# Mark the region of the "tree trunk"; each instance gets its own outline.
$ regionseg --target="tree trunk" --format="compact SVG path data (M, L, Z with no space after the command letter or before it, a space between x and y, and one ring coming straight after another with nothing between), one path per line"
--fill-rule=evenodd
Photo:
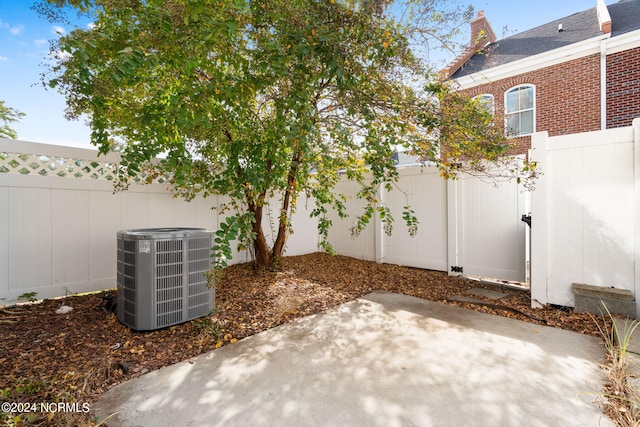
M291 193L295 191L296 177L299 166L301 156L301 152L297 150L292 160L287 180L287 188L285 192L279 217L278 234L271 253L271 261L277 263L282 256L287 235L288 229L288 220L290 201L293 197L295 201L296 194Z
M249 203L249 211L254 214L255 221L253 224L252 228L256 236L254 242L255 260L257 268L262 269L270 267L270 253L262 227L263 206L252 203Z
M278 234L271 253L272 260L279 260L282 256L287 235L287 218L288 214L289 202L291 195L291 190L287 190L284 195L282 207L279 218Z

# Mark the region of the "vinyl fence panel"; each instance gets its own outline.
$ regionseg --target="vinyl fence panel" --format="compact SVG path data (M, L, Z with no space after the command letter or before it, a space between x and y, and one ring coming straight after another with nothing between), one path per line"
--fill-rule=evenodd
M383 249L383 262L442 271L447 271L447 183L440 176L436 167L429 166L400 169L400 179L393 191L384 193L384 202L392 211L395 218L392 236L382 235ZM411 237L402 218L403 207L408 205L412 208L419 223L416 235Z
M514 181L496 183L476 177L465 176L449 184L453 203L450 203L449 218L457 224L450 237L452 246L456 246L457 259L452 259L450 264L462 267L465 275L478 276L512 281L525 282L526 252L526 225L521 219L522 215L528 214L526 201L527 193Z
M215 200L195 199L191 202L173 198L166 188L166 184L132 185L128 191L113 194L113 184L107 177L113 174L112 164L118 160L115 155L97 157L97 151L16 141L0 140L0 192L0 297L4 302L14 301L22 294L34 292L39 299L115 287L116 265L116 232L123 229L165 227L198 227L216 230L218 218L210 208Z
M640 120L636 119L633 127L620 128L574 135L550 137L545 133L534 134L533 140L532 159L538 161L543 174L532 197L532 301L536 304L574 305L574 297L571 290L572 283L581 283L629 290L636 294L638 273L635 260L638 254L639 203L638 154L640 146Z
M346 195L348 198L346 205L347 218L340 218L337 213L330 209L328 209L327 217L332 221L332 226L329 232L329 241L333 247L336 254L372 261L376 261L376 236L380 236L379 224L375 220L358 235L354 236L351 231L351 227L354 225L357 216L361 214L366 203L362 200L355 197L359 189L359 184L350 181L342 180L336 187L335 192Z

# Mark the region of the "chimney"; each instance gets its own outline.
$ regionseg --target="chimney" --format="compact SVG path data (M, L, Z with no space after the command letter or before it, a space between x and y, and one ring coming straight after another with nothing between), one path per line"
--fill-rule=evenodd
M483 10L478 12L477 17L472 20L470 24L471 26L471 38L469 46L475 50L479 50L487 45L496 41L496 36L490 24L486 18Z
M605 34L611 34L612 28L612 23L610 15L608 9L603 0L597 0L597 17L599 22L600 30Z
M453 61L444 68L440 73L441 82L447 79L468 61L472 56L480 51L489 44L494 43L497 39L495 34L484 14L484 11L479 11L477 17L471 21L471 39L468 47Z

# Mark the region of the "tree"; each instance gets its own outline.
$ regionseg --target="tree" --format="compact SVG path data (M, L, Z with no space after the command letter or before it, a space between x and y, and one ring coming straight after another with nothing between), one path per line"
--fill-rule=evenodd
M0 100L0 124L3 124L0 127L0 138L17 139L17 134L14 129L9 126L9 123L16 122L20 120L24 115L24 113L12 108L6 106L4 101Z
M359 183L367 206L353 228L357 234L376 213L388 225L393 220L387 207L378 204L380 187L391 188L398 176L391 156L401 146L441 166L444 175L453 176L460 167L457 159L492 160L508 152L509 146L504 137L479 124L465 136L466 127L450 109L440 108L449 93L443 84L426 75L425 67L412 50L411 37L425 33L394 18L385 0L107 0L69 0L71 5L95 18L91 30L76 29L56 42L55 48L62 53L49 74L49 84L65 93L69 116L89 115L92 127L92 141L104 154L115 144L123 145L119 179L124 186L129 178L144 173L170 173L175 192L189 199L200 193L229 195L230 202L218 207L223 212L231 212L216 234L217 265L223 265L231 252L230 241L239 240L241 248L252 249L259 267L273 266L282 255L298 197L303 193L314 198L323 248L332 251L327 239L331 222L325 215L330 207L345 217L345 197L331 191L342 175ZM276 196L280 207L276 239L270 248L262 228L263 207ZM457 97L468 117L487 117L480 104ZM418 223L408 205L402 216L413 231ZM423 18L433 0L416 3ZM50 0L55 7L66 6L63 0ZM164 160L151 163L160 154Z

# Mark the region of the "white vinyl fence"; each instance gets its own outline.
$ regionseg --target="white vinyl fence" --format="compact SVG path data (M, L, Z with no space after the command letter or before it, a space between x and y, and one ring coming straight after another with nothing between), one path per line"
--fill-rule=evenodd
M452 267L466 275L521 281L527 281L528 227L520 218L532 212L531 245L531 282L532 304L574 305L571 284L575 282L627 289L635 294L640 282L640 271L635 262L640 251L640 119L631 127L549 138L545 133L534 134L531 159L539 162L542 174L530 199L516 183L504 183L497 187L467 176L455 181L443 181L433 166L401 167L397 191L381 194L381 202L390 207L395 216L394 233L388 237L377 219L357 237L351 237L350 228L364 205L354 197L358 185L347 181L340 182L336 190L351 196L346 206L351 218L340 219L330 211L329 218L335 223L328 236L337 253L367 260L452 272ZM95 151L0 139L0 298L9 303L24 293L35 292L41 298L114 287L116 268L116 232L124 229L166 227L201 227L216 231L220 220L213 209L223 198L196 199L191 202L172 197L165 182L133 186L127 191L113 194L112 174L118 155L96 157ZM293 221L295 232L287 241L287 256L318 251L317 220L308 218L314 201L301 199ZM411 238L402 223L402 206L411 205L420 223L417 235ZM279 210L275 201L265 219L265 230L269 235L269 212L275 224ZM236 253L232 263L250 260L246 253Z
M218 205L218 198L197 198L190 202L171 196L166 184L157 181L148 185L131 185L130 190L113 194L113 182L114 164L120 160L117 154L97 157L97 151L10 140L0 140L0 305L16 300L22 294L35 292L38 298L49 298L68 294L116 287L116 233L120 230L139 228L174 227L196 227L217 230L219 219L212 207ZM287 254L294 255L317 251L317 234L301 233L291 235L287 243ZM307 215L314 206L299 201L297 213L293 220L295 227L315 231L316 223ZM236 253L232 262L242 262L249 259L246 253ZM273 208L274 218L277 222L278 208Z
M117 154L97 157L97 151L10 140L0 140L0 299L9 303L24 293L36 292L38 299L115 287L116 266L116 232L124 229L167 227L200 227L216 231L221 220L213 209L224 197L197 198L190 202L172 196L165 182L131 186L129 190L113 194L114 165L120 160ZM391 207L396 219L393 235L387 237L377 219L356 238L351 238L350 229L356 215L362 212L362 203L353 197L358 189L354 182L341 182L336 190L352 196L347 205L351 218L340 220L333 214L334 227L330 230L330 239L337 253L363 259L447 271L453 266L460 266L467 275L490 275L512 280L524 280L524 226L519 219L523 211L518 201L524 197L517 184L505 184L497 188L470 178L449 182L442 180L435 168L427 166L400 169L399 190L382 194L382 202ZM318 251L317 219L308 218L313 206L313 200L300 200L293 221L295 233L288 238L286 255L297 255ZM413 207L420 223L418 234L411 238L402 223L402 207L408 204ZM276 199L265 215L265 231L269 240L271 225L277 222L278 208ZM248 253L236 253L232 262L249 261Z
M574 306L571 283L581 283L630 290L636 296L640 283L640 268L636 261L640 253L640 119L634 119L633 126L566 136L548 137L545 131L533 135L531 158L539 163L542 173L532 197L531 272L532 304L548 304Z
M526 224L521 221L522 214L527 214L526 201L528 196L516 182L505 182L496 186L473 177L464 177L455 181L445 181L439 175L438 169L430 165L400 169L400 178L396 189L390 193L383 193L381 202L390 207L395 218L393 235L387 236L383 231L382 224L378 220L354 239L349 230L354 218L341 219L334 213L330 217L334 225L330 232L330 241L337 253L363 259L429 269L452 272L450 267L458 267L464 275L479 276L524 282L526 261ZM402 207L406 205L411 205L420 223L416 237L410 237L402 220ZM343 180L337 187L337 191L347 194L353 194L357 184ZM358 200L352 200L346 205L351 216L362 212L363 202Z

